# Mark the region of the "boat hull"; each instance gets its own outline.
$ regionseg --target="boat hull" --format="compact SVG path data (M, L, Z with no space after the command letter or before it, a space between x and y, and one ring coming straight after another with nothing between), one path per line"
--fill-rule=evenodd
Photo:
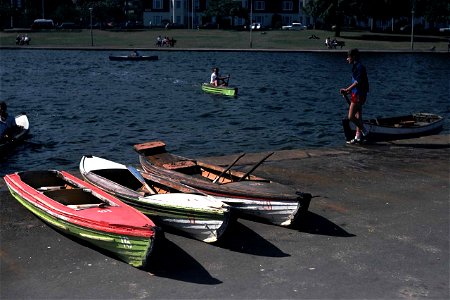
M311 194L299 192L292 188L266 179L251 175L240 181L244 173L230 170L217 181L218 175L223 172L225 168L177 156L166 152L164 143L159 141L135 145L135 150L140 154L139 158L141 166L146 173L165 178L180 185L186 185L209 195L220 197L221 201L231 206L234 211L243 216L256 216L277 225L286 226L290 225L297 220L308 210L311 198Z
M27 116L24 114L15 117L16 123L19 127L15 130L14 131L11 138L5 139L0 140L0 156L9 152L15 147L21 143L28 137L30 129L29 122Z
M205 92L215 94L219 94L227 96L237 96L238 90L238 88L227 87L223 86L214 86L210 84L206 83L203 83L202 86L202 90Z
M137 191L143 185L124 165L101 158L92 156L84 156L80 162L80 172L85 179L103 190L118 197L128 204L154 219L157 224L164 228L169 227L199 240L209 243L218 241L228 226L230 215L229 207L217 199L210 196L189 193L183 193L190 190L172 188L163 180L159 178L147 179L147 183L157 194L144 196Z
M114 61L153 61L158 60L158 56L116 56L110 55L109 58L109 60Z
M369 142L385 141L405 139L415 138L439 133L443 129L444 120L442 117L432 114L422 113L389 118L380 118L368 120L364 120L365 127L369 130L369 134L367 138ZM347 140L351 140L355 136L356 126L346 118L342 122L345 136Z
M155 225L145 216L118 200L87 183L83 184L80 180L65 172L51 171L51 173L60 174L69 181L73 189L82 189L94 193L108 202L111 206L103 206L99 205L78 210L61 203L63 200L52 200L49 195L54 191L42 192L22 181L21 176L28 172L23 172L7 175L4 179L13 197L26 208L43 221L54 228L64 233L89 243L95 247L103 249L125 262L135 267L144 267L148 264L155 237ZM130 224L119 222L124 218L134 218L134 224ZM48 172L34 172L41 177L49 174ZM45 182L45 178L34 179L34 181ZM118 215L117 211L125 215Z

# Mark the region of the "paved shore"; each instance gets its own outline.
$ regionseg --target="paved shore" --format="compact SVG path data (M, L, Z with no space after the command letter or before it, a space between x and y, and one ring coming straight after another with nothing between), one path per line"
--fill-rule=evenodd
M4 181L0 182L1 257L0 276L0 299L26 298L43 299L65 298L70 299L144 299L210 299L214 298L237 299L399 299L423 298L449 299L449 162L450 135L440 135L418 139L364 146L344 146L332 149L306 149L278 151L256 170L256 174L291 186L314 195L307 216L291 229L242 219L233 224L230 233L217 245L211 245L167 232L157 250L150 272L139 270L68 238L41 222L17 202L7 191ZM240 162L239 168L248 169L266 153L247 154ZM205 158L213 162L228 164L235 156Z

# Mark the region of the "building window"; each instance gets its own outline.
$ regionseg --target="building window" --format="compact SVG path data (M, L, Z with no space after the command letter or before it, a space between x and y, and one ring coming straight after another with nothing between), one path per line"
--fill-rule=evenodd
M254 5L255 3L254 9L257 10L265 10L265 1L255 1Z
M162 16L153 16L153 24L160 25L161 25L162 21Z
M162 9L163 7L163 0L153 0L153 9Z
M292 11L293 9L293 2L291 1L283 1L282 4L282 9L285 11Z

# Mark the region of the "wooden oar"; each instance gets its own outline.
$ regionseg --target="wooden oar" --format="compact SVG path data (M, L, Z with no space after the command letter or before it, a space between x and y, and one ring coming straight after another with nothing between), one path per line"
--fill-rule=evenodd
M224 79L221 80L225 83L225 86L228 86L229 84L230 75L229 74L226 78L225 76Z
M214 179L213 183L215 183L232 167L236 164L238 160L243 157L246 153L244 153L240 155L223 171L217 178Z
M261 164L269 157L275 153L273 152L271 152L262 159L255 165L237 181L239 182L243 180L247 177L249 177L252 172Z
M132 166L127 166L127 169L142 183L144 188L150 193L153 194L157 194L157 193L153 188L148 185L144 178L137 169Z

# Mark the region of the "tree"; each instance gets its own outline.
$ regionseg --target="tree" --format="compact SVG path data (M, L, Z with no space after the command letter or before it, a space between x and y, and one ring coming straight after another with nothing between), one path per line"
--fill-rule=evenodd
M236 2L232 0L211 0L207 8L204 12L204 15L209 18L214 17L216 18L216 22L220 25L223 25L223 20L227 17L233 17L233 13L236 12L243 12L241 11L239 3Z
M435 0L431 1L423 0L416 0L415 6L415 10L418 16L423 16L428 22L433 23L439 22L446 23L450 22L450 2L447 0Z
M119 0L92 0L88 1L80 1L79 5L81 13L86 24L90 17L89 8L93 8L93 13L94 19L98 21L103 24L109 21L119 22L123 22L125 19L125 15L124 10L123 1Z
M313 26L315 30L316 28L317 19L321 17L324 10L325 5L324 1L316 0L311 0L307 2L307 3L303 8L303 12L313 18Z

